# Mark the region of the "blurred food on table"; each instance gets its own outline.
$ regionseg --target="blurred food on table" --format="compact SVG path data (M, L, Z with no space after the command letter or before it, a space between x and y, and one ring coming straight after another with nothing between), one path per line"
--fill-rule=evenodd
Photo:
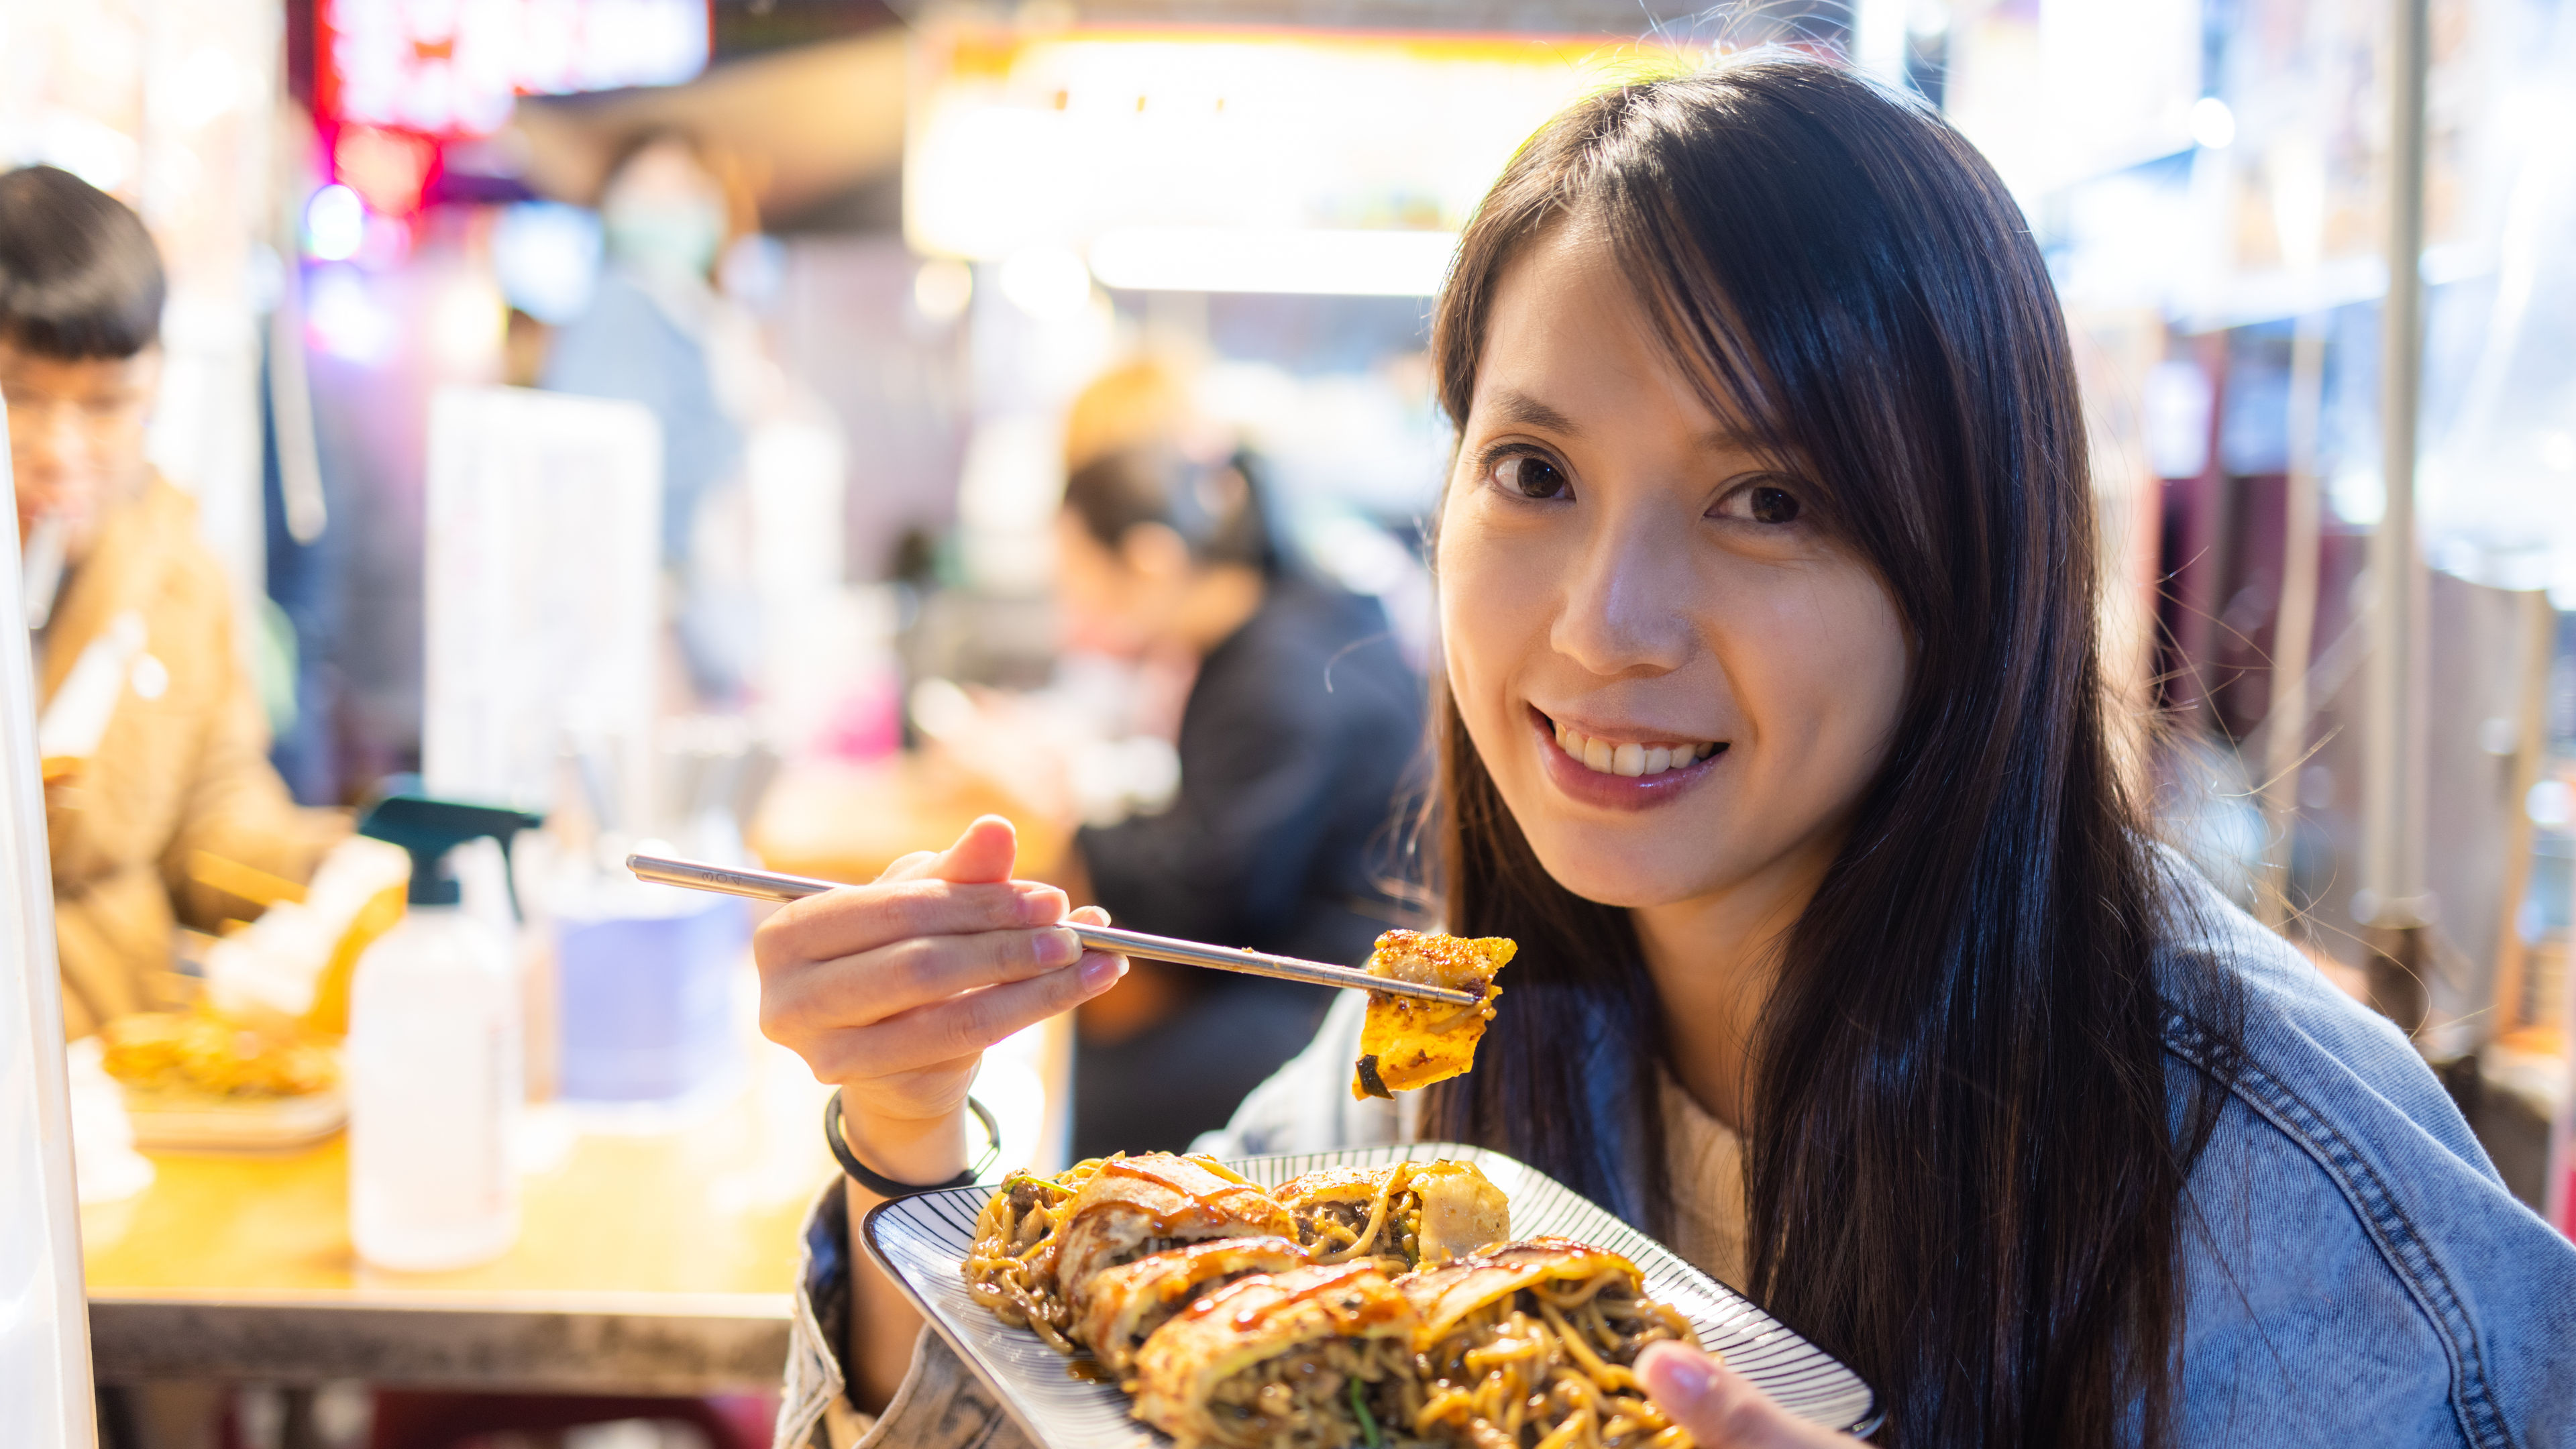
M215 1098L279 1097L315 1093L336 1086L341 1076L334 1050L292 1026L256 1026L226 1017L209 1007L201 1006L182 1012L137 1012L110 1021L104 1029L106 1071L135 1092Z

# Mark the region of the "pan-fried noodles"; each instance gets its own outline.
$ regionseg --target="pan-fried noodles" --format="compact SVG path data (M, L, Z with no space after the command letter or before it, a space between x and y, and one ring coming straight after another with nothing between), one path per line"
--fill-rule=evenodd
M1006 1178L979 1216L963 1268L972 1298L1007 1324L1028 1327L1057 1351L1070 1354L1076 1350L1065 1334L1071 1323L1071 1309L1056 1288L1055 1259L1063 1218L1082 1185L1096 1173L1101 1160L1091 1158L1050 1179L1021 1173Z
M1696 1334L1676 1310L1643 1297L1638 1271L1622 1257L1562 1240L1538 1239L1397 1280L1425 1318L1416 1343L1427 1396L1411 1427L1416 1434L1485 1449L1689 1449L1691 1438L1649 1399L1632 1366L1646 1344L1667 1338L1696 1346Z

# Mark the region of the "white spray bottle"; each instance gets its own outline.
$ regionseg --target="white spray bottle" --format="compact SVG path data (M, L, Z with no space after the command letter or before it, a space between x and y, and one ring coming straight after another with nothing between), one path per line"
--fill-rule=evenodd
M513 834L543 822L527 812L394 795L368 810L359 832L403 846L413 856L406 917L360 956L352 979L346 1055L349 1102L350 1224L356 1252L374 1266L405 1271L445 1270L487 1261L507 1251L519 1233L519 1195L513 1153L522 1098L519 995L510 948L486 922L466 913L446 857L459 844L490 835L507 851Z

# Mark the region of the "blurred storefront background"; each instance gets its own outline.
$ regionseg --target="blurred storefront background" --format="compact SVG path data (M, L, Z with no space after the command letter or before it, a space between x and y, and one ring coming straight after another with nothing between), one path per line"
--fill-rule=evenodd
M1018 4L828 0L0 0L0 160L58 164L136 204L171 258L170 382L153 445L268 626L254 641L285 775L306 802L344 802L407 770L443 789L524 797L608 833L742 846L831 833L762 786L863 768L941 738L961 689L1028 690L1113 747L1133 733L1132 679L1060 648L1049 593L1073 399L1107 368L1154 356L1188 376L1190 414L1265 459L1272 526L1323 574L1378 601L1417 668L1434 659L1420 525L1447 466L1425 358L1427 308L1467 209L1538 121L1590 87L1771 43L1842 55L1947 112L2007 177L2051 259L2087 369L2096 473L2119 592L2110 655L2134 703L2163 711L2146 767L2176 840L2220 883L2356 983L2362 975L2370 539L2384 513L2380 313L2386 295L2392 7L2377 0L1865 0L1710 9L1648 0L1032 0ZM2576 741L2576 249L2576 0L2438 0L2431 6L2419 484L2430 664L2424 708L2431 1055L2481 1061L2508 1178L2540 1194L2539 1127L2563 1107ZM1089 752L1091 815L1155 806L1153 752Z

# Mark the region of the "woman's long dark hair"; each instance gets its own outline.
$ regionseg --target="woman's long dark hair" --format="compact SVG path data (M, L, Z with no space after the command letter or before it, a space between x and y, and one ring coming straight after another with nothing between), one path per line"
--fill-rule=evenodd
M1885 1443L2090 1446L2170 1437L2183 1187L2221 1101L2213 1083L2167 1064L2166 1014L2182 1010L2233 1043L2238 1018L2229 982L2157 955L2173 899L2119 763L2096 637L2097 539L2075 372L2049 275L2013 201L1976 151L1934 115L1825 63L1754 60L1605 92L1561 114L1517 155L1469 227L1433 327L1443 405L1464 423L1499 276L1534 240L1572 217L1597 230L1686 371L1819 491L1831 528L1878 572L1912 644L1912 676L1889 754L1812 903L1788 934L1754 1047L1744 1133L1752 1296L1848 1361L1881 1391ZM1514 1152L1661 1228L1671 1204L1658 1111L1659 1009L1625 912L1574 897L1539 866L1445 696L1436 727L1443 782L1438 828L1449 930L1521 941L1480 1071L1434 1089L1433 1128ZM1626 1163L1610 1159L1601 1117L1604 1086L1622 1091ZM1649 1047L1606 1054L1571 1050L1587 1020L1600 1038Z

